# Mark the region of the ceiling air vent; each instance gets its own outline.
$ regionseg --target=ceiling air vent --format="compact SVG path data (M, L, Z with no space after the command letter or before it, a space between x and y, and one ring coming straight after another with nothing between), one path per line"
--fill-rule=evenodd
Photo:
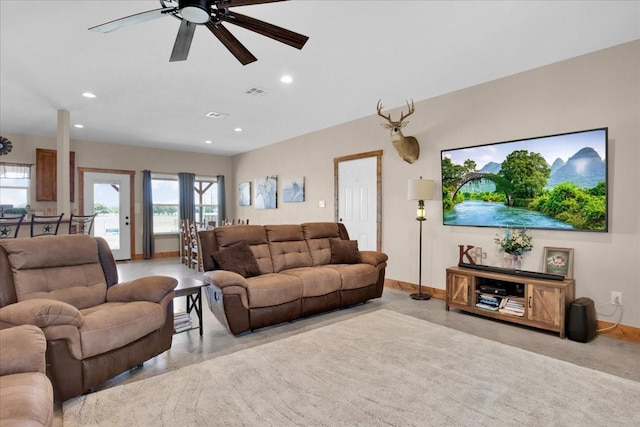
M269 92L265 89L260 88L256 87L252 87L244 91L245 95L249 95L255 97L261 97L267 95Z
M206 114L206 116L210 118L221 119L225 118L229 115L226 113L224 113L216 112L213 111Z

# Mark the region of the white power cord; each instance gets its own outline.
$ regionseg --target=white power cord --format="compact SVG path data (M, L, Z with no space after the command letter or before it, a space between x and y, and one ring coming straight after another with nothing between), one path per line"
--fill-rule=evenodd
M616 304L611 300L607 302L596 306L597 307L608 305L614 305L615 307L614 311L610 314L606 314L598 312L597 308L596 309L597 314L606 317L611 317L615 315L619 307L620 311L620 316L617 322L613 325L609 327L601 329L596 330L596 332L600 333L604 332L608 332L614 329L619 326L623 316L623 306Z

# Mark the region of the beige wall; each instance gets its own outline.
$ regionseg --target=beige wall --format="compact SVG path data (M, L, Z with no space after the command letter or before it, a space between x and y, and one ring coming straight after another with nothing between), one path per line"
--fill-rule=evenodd
M421 144L421 158L412 165L402 162L388 142L388 131L380 127L381 120L376 114L230 158L72 140L77 166L136 170L135 201L141 203L141 169L163 172L191 171L203 175L227 175L228 216L250 220L254 224L334 220L333 158L375 150L383 149L382 248L390 257L387 277L414 283L418 282L418 225L414 218L416 203L406 200L407 180L421 176L440 181L440 150L586 129L609 126L610 229L609 233L558 232L533 229L534 250L525 256L523 269L540 270L543 246L573 247L575 252L576 295L593 298L597 304L608 301L611 291L622 291L625 309L622 323L640 327L640 105L640 41L626 44L416 103L416 110L405 133L416 136ZM445 288L445 267L457 264L459 244L482 246L489 255L489 263L498 264L494 241L495 228L442 227L441 200L428 201L423 260L423 283L439 288ZM252 207L237 207L237 183L272 174L281 178L304 176L306 181L305 203L282 203L280 190L277 210L256 210ZM34 163L36 147L55 148L56 139L25 135L4 135L14 143L14 150L2 161ZM177 238L156 240L156 251L177 251ZM137 215L136 253L141 254L141 217ZM320 200L326 201L326 208L317 207ZM600 315L600 319L614 321L618 319ZM610 312L611 307L601 307L603 313Z
M71 140L70 149L75 152L75 163L77 167L126 170L135 171L135 203L141 206L142 202L142 170L147 169L156 172L174 173L183 172L192 172L202 176L213 176L220 175L231 176L231 159L227 157L157 149L144 148L114 144ZM35 148L56 148L56 138L43 137L28 135L14 135L4 135L12 141L14 147L10 155L3 157L3 161L14 162L35 163ZM155 249L157 253L168 252L174 252L179 250L177 235L155 237ZM142 254L142 214L136 214L135 254ZM56 209L56 202L35 202L35 180L32 180L31 196L32 204L32 210L48 209ZM72 209L77 209L78 203L78 180L76 171L76 203L72 204Z
M387 277L414 283L418 282L418 225L414 218L416 203L406 200L407 179L423 176L440 182L440 150L607 126L609 130L609 233L599 233L532 230L534 250L525 256L523 269L541 270L543 246L575 247L576 296L590 297L598 304L608 301L612 290L623 292L624 311L623 324L640 327L640 41L626 44L416 103L416 110L404 134L416 136L422 146L420 159L411 165L402 161L389 144L387 131L379 126L381 119L374 115L233 157L234 180L230 180L229 196L234 198L229 204L236 207L236 216L249 219L256 224L297 222L334 219L333 158L383 148L382 248L390 256ZM497 228L443 227L440 196L428 203L423 260L423 283L439 288L445 288L445 268L458 262L458 244L481 246L488 254L490 264L498 265L498 253L493 242ZM305 203L282 204L280 193L277 210L256 210L252 207L237 207L237 183L273 173L281 178L303 176L306 180ZM613 317L598 316L603 320L617 321L617 314ZM601 307L602 313L611 313L612 307ZM320 200L326 201L326 208L317 207Z

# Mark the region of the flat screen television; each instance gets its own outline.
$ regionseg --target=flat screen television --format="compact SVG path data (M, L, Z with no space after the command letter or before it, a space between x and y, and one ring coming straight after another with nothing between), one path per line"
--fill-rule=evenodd
M594 129L451 149L441 151L441 166L443 201L443 224L450 226L506 227L516 228L606 232L608 228L607 154L608 128Z

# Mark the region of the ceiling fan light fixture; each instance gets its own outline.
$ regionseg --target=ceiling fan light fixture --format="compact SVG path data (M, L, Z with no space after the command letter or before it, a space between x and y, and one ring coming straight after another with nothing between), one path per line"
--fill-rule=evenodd
M189 1L180 1L180 13L183 18L192 23L197 24L203 24L209 21L210 17L210 6L208 0L191 0Z

